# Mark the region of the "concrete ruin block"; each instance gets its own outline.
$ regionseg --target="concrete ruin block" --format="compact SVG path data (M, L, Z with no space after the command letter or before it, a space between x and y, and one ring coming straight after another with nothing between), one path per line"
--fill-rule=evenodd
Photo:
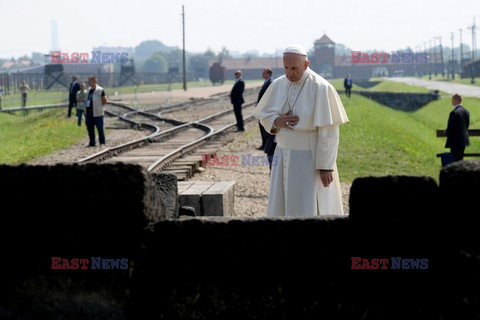
M177 218L179 214L178 194L177 179L176 175L168 173L162 172L158 172L152 174L153 179L157 187L159 194L159 201L164 205L165 209L165 214L164 218L170 219L171 218Z
M177 182L178 194L180 194L189 188L194 182L195 181L179 181Z
M235 181L223 181L221 182L217 182L204 192L201 199L202 207L202 215L207 216L232 216L234 213L234 187L236 183Z
M214 184L214 182L196 181L179 194L179 202L181 206L186 206L195 208L196 215L201 215L202 209L201 198L203 193ZM181 182L179 182L179 185L184 184Z
M142 256L142 245L150 224L160 221L166 217L165 209L153 178L145 169L138 165L118 163L114 164L93 164L81 165L29 166L28 165L12 166L0 165L0 191L3 207L0 217L0 235L1 251L8 259L3 263L0 275L0 319L125 319L124 306L128 297L128 290L131 279L129 273L132 269L90 270L92 264L87 264L87 270L54 270L52 262L54 257L65 259L87 259L92 262L92 257L119 259L128 259L129 267Z
M468 161L461 161L453 163L443 168L440 173L440 183L441 205L442 211L447 215L455 214L456 218L479 221L480 217L472 208L479 208L479 201L478 197L480 188L480 160L470 160Z
M349 216L353 219L379 219L383 220L402 219L426 219L436 214L438 199L438 187L434 179L430 177L402 176L385 176L383 177L364 177L355 179L351 188L349 201L350 207L350 212Z

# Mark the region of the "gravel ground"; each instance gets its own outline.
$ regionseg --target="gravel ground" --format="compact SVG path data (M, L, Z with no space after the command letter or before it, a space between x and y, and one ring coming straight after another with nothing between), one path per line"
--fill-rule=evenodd
M82 141L65 149L59 150L49 155L35 159L28 163L34 165L53 165L59 163L73 163L87 156L98 152L101 150L99 146L92 148L85 148L88 144L88 134L85 125L83 124L85 131L85 136ZM106 148L111 147L144 137L150 134L150 131L144 131L128 129L107 129L110 127L114 127L117 122L116 118L105 117L106 137ZM96 133L97 142L98 144L98 136Z
M232 110L232 105L227 97L226 99L220 99L217 101L203 105L193 106L187 109L166 113L161 115L162 117L186 122L197 121L203 118L216 113L227 110ZM258 94L258 90L256 90L244 96L244 100L248 103L252 101L256 101Z
M150 92L134 94L135 93L129 94L115 95L114 91L106 93L109 100L126 102L134 104L148 105L155 104L159 104L176 103L188 101L192 98L207 98L213 95L229 92L232 88L233 84L225 84L220 86L216 86L189 88L187 91L182 90L178 90ZM245 85L245 89L256 88L260 89L264 82L259 80L254 82L247 82Z
M269 169L268 164L263 166L248 166L206 167L202 168L204 171L195 175L191 180L200 181L236 181L235 190L234 216L239 216L260 217L265 215L268 201L269 179ZM250 154L253 156L266 156L263 151L256 150L261 144L258 122L254 120L245 125L245 133L239 135L230 143L222 147L217 153L219 157L223 155L232 156L238 156L241 164L242 155ZM348 199L351 184L341 183L344 209L345 213L349 212Z

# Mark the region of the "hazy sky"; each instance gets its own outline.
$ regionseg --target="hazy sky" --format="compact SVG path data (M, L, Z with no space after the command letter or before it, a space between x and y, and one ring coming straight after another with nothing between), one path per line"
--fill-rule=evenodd
M480 25L480 0L404 0L400 1L316 0L275 1L271 0L175 0L93 1L89 0L69 1L0 0L0 57L6 58L26 54L30 55L32 51L47 52L51 49L51 20L58 20L58 42L61 49L67 52L90 52L92 46L134 46L144 40L157 39L170 46L182 46L181 5L185 4L186 20L186 48L192 52L203 52L209 47L217 52L224 46L233 51L255 50L272 53L283 50L288 44L297 43L309 49L315 40L321 37L324 31L335 42L344 44L354 50L379 49L389 51L409 46L413 49L436 36L442 36L442 44L450 46L450 33L455 32L455 46L458 46L459 28L464 29L463 42L471 45L471 32L465 28L472 24L474 14Z

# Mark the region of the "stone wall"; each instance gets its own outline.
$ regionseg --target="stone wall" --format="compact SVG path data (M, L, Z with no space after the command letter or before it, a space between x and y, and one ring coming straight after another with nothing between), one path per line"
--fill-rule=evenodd
M424 106L432 101L438 100L440 96L436 93L409 93L387 92L361 91L352 90L352 93L356 93L373 100L379 103L387 106L397 110L412 112L417 110Z
M476 195L480 187L480 160L451 164L441 171L439 186L429 177L371 177L354 180L351 191L351 216L347 218L279 219L180 218L163 220L162 206L153 201L158 190L150 176L139 167L122 165L104 166L10 167L0 166L0 187L4 208L1 216L3 265L7 269L1 273L0 319L147 319L319 319L403 319L420 317L424 319L475 319L480 311L480 252ZM129 270L51 270L50 258L57 255L128 257ZM352 257L381 258L428 259L427 269L352 269ZM121 205L106 206L114 200L121 200Z
M153 178L141 166L121 164L103 165L87 164L82 165L30 166L0 166L0 195L3 203L0 216L2 264L0 298L0 319L83 319L106 318L107 314L118 320L125 316L124 306L128 292L129 270L51 270L51 257L74 258L127 258L133 266L143 247L145 231L148 226L168 217Z

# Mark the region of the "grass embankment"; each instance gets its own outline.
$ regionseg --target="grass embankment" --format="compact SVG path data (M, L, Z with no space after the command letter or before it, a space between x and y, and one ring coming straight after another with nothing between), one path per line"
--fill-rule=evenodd
M81 138L86 136L86 131L85 126L79 127L76 124L76 118L65 119L66 110L52 110L40 112L30 112L27 116L13 115L4 113L0 113L0 164L17 164L26 162L38 157L46 155L75 143Z
M415 112L404 112L395 110L358 95L352 95L350 100L343 95L341 96L351 123L341 126L341 138L338 156L338 164L341 180L347 182L351 182L357 177L365 176L398 175L424 175L431 176L438 181L439 171L441 167L440 159L435 157L437 153L448 151L444 148L445 138L436 138L435 129L445 129L449 113L452 108L449 96L444 96L440 100L432 102ZM464 105L469 109L471 117L471 128L480 128L480 99L464 98ZM480 139L472 136L471 141L472 145L466 149L466 152L480 152Z

